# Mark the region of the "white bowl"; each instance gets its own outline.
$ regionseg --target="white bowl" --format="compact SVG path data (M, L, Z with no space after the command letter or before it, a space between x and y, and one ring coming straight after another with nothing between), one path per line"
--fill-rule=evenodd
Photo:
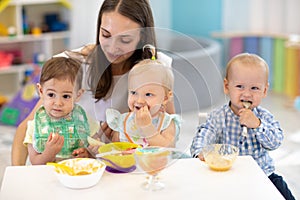
M66 187L74 189L79 189L88 188L93 186L97 184L101 178L106 167L105 163L99 160L88 158L76 158L74 159L70 159L59 162L59 164L63 164L73 168L76 173L80 171L86 172L88 174L82 175L71 175L64 173L62 173L55 169L55 173L59 181Z

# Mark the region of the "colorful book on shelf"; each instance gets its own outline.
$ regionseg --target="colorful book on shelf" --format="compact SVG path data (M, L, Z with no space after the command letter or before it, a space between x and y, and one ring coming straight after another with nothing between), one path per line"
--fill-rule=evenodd
M262 58L266 61L269 67L269 84L270 84L269 88L272 89L273 87L273 79L272 81L273 73L273 38L269 37L261 37L259 41L259 53Z
M285 69L285 80L284 84L285 94L290 97L293 98L294 98L299 95L299 78L300 74L299 65L300 64L299 61L300 50L298 48L292 47L287 47L286 50Z
M285 46L284 44L285 40L280 38L276 38L274 39L273 48L273 90L274 92L283 93L284 91L284 87L285 71L284 67L285 63Z
M259 50L259 38L257 37L245 37L244 40L244 52L256 54L260 53L258 52Z
M230 39L229 46L229 59L240 53L242 53L244 51L243 38L241 37L234 37Z

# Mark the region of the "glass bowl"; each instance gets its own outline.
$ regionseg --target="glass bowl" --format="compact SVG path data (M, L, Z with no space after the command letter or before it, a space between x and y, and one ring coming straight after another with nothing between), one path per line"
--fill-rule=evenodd
M225 171L229 170L232 166L236 159L239 154L239 150L236 146L228 144L211 144L206 146L205 146L202 151L204 159L207 164L212 170L219 171Z
M158 179L158 174L167 167L171 159L172 152L167 148L162 147L148 146L149 147L141 148L137 148L134 155L138 166L142 171L149 175L148 177L142 185L142 188L146 190L155 191L163 189L166 185Z

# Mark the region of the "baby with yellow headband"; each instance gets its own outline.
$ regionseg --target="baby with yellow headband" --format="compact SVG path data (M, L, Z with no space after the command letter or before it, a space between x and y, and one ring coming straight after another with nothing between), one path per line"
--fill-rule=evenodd
M143 146L156 146L175 147L175 144L178 139L180 126L180 117L176 114L169 114L165 112L166 103L171 100L173 96L174 76L171 67L165 65L155 59L155 49L152 45L147 45L146 48L150 48L152 54L152 58L143 60L136 64L130 71L128 77L128 104L130 112L121 114L117 110L111 109L107 109L106 114L107 122L110 128L117 132L113 135L113 141L125 141L139 144Z

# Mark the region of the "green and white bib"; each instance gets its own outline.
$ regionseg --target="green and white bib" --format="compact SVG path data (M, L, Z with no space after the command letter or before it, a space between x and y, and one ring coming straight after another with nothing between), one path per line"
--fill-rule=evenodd
M59 119L52 119L46 112L45 108L42 106L38 109L35 115L35 123L33 141L33 146L36 151L40 153L44 151L46 143L48 139L49 134L55 133L64 136L64 144L62 150L55 156L58 158L68 158L72 156L72 151L81 147L88 147L87 137L90 133L89 125L87 117L85 111L79 105L75 105L73 111L66 117Z

